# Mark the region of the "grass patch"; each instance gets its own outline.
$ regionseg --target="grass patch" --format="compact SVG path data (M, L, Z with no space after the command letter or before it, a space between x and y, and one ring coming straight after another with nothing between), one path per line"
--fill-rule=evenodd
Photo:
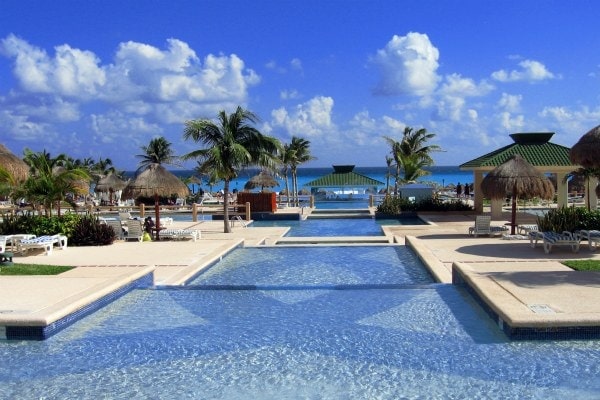
M563 262L563 264L575 270L582 271L600 271L600 260L568 260Z
M65 272L74 268L75 267L61 266L47 265L25 264L15 264L8 266L0 266L0 276L5 275L57 275L61 273Z

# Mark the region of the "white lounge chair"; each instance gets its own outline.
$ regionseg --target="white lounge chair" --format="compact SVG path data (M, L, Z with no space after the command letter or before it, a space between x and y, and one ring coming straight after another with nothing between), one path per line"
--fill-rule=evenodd
M521 224L523 225L518 225L517 230L518 228L518 233L521 234L527 235L531 232L538 231L539 229L537 224Z
M142 222L139 220L131 219L126 220L127 233L126 240L137 240L141 242L143 239L144 230L143 229Z
M483 215L481 216L476 216L475 225L469 228L469 236L487 235L492 236L497 235L501 235L509 229L505 226L491 226L491 216Z
M59 248L63 250L67 248L67 236L58 234L56 235L47 235L41 236L31 239L18 239L17 246L17 251L24 253L31 249L43 249L46 255L51 255L53 250L54 245L57 244Z
M117 239L122 240L124 239L124 232L121 220L119 219L108 219L106 220L105 221L106 225L110 226L114 231Z
M196 230L184 229L165 229L161 230L159 234L160 238L168 238L176 240L186 239L190 239L196 241L200 236L200 231Z
M587 240L588 242L589 250L592 251L598 248L598 246L600 243L600 230L580 230L575 233L576 236L578 236L579 240Z
M551 252L552 246L557 245L563 245L570 246L573 252L578 252L579 250L581 239L577 235L573 235L571 232L565 231L561 233L555 232L547 232L533 231L529 233L530 244L532 248L536 247L538 241L542 241L543 245L544 251L547 254Z

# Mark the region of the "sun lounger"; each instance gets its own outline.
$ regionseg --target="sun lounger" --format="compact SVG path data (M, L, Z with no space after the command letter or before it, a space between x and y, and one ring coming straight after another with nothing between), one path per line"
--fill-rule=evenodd
M127 233L126 240L138 240L140 243L143 239L143 234L144 232L141 220L131 219L126 220Z
M575 233L581 241L582 240L587 240L588 242L589 250L592 251L598 248L598 246L600 243L600 231L598 230L580 230Z
M491 216L485 216L476 216L475 226L469 227L468 232L469 236L487 235L492 236L497 235L501 235L509 229L505 226L491 226Z
M561 233L555 232L547 232L533 231L529 233L530 243L532 248L536 247L538 241L542 241L545 254L550 253L552 246L559 245L563 245L570 246L573 252L578 252L580 245L580 239L577 235L573 235L571 232L565 231Z
M105 222L105 224L111 227L115 233L117 239L122 240L124 239L124 232L121 220L119 219L107 219L103 222Z
M184 229L164 229L159 232L160 238L168 238L176 240L186 239L190 239L196 241L200 236L200 231L196 230Z
M518 225L517 229L519 234L522 234L527 235L531 232L540 230L539 229L537 224L521 224L523 225Z
M25 253L29 250L34 249L43 249L46 255L51 255L55 244L61 249L67 249L67 237L63 235L58 234L56 235L47 235L41 236L31 239L18 239L17 248L19 252Z

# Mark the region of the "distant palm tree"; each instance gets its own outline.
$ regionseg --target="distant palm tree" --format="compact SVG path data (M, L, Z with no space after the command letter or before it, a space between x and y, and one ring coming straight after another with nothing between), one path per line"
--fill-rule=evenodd
M281 148L280 142L275 138L264 135L251 125L258 122L258 117L253 113L238 106L234 113L228 114L224 111L220 111L217 118L217 122L207 119L185 121L184 139L191 139L202 144L203 148L191 152L183 156L183 159L199 158L199 169L205 173L211 171L212 175L224 181L224 200L223 208L225 233L232 232L229 222L228 201L230 181L237 177L242 168L255 165L273 168L277 165L277 153Z
M390 178L392 175L391 171L391 167L394 161L394 158L387 155L385 156L386 164L386 196L389 195L390 183Z
M292 161L295 157L296 151L292 149L291 144L284 143L282 152L279 155L279 160L281 164L281 171L283 175L285 183L286 202L289 206L290 196L289 183L288 179L288 175Z
M145 153L135 156L141 159L139 166L136 172L141 172L153 164L176 164L177 157L175 156L170 143L163 137L159 137L151 140L148 146L141 146L141 150Z
M310 141L305 139L293 136L290 145L290 152L291 156L289 164L292 176L293 203L295 207L299 205L298 193L297 172L298 165L316 159L310 153Z
M396 165L396 180L394 194L397 194L398 186L398 181L408 182L413 181L424 175L431 173L423 168L433 164L433 160L430 153L436 151L441 151L441 147L437 145L427 145L427 142L435 137L435 134L429 132L424 128L416 130L407 126L404 130L402 139L398 141L391 137L383 136L391 147L391 153ZM403 171L403 178L400 177Z

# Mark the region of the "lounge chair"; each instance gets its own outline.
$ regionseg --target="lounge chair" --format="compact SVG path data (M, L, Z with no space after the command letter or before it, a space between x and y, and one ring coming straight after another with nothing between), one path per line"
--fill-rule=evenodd
M537 224L521 224L523 225L518 225L517 229L519 234L527 235L531 232L538 231L539 229Z
M168 238L176 240L186 239L190 239L196 241L200 236L200 231L196 230L184 229L165 229L161 230L159 234L160 238Z
M17 248L19 252L24 253L31 249L43 249L46 255L51 255L55 244L61 249L67 249L67 236L58 234L56 235L47 235L41 236L31 239L17 239Z
M491 226L491 216L476 216L475 225L469 228L468 232L470 236L487 235L492 236L497 235L501 235L509 229L505 226Z
M121 220L119 219L108 219L106 220L105 221L106 225L110 226L114 231L117 239L122 240L124 239L124 232Z
M589 250L592 251L598 248L598 246L600 242L600 231L598 230L580 230L575 233L575 235L577 235L580 240L587 240L588 242Z
M126 240L138 240L140 243L143 239L144 232L141 220L129 219L126 221L127 233Z
M573 252L578 252L579 250L581 240L578 235L574 235L568 231L563 231L562 233L554 232L547 232L533 231L529 233L530 244L532 248L536 247L538 241L542 241L543 245L544 251L547 254L551 252L552 246L557 245L563 245L570 246Z

